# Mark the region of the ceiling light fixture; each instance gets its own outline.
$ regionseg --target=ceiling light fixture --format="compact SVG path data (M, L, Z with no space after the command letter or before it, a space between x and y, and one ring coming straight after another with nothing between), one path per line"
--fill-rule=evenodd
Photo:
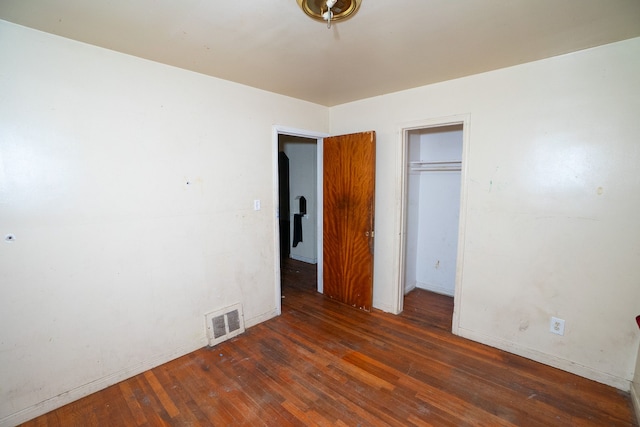
M296 0L301 9L310 17L319 21L327 21L327 27L330 28L332 22L337 21L344 20L355 14L359 7L362 0Z

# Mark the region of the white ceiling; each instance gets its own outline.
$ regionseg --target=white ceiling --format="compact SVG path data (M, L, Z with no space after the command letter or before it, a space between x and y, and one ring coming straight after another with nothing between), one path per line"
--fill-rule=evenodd
M364 0L358 13L351 19L332 25L331 29L305 15L293 0L0 0L0 19L117 51L328 106L532 61L617 41L640 36L640 0Z

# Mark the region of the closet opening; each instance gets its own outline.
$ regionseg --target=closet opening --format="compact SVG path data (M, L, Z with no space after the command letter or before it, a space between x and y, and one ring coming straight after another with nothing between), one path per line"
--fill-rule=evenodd
M456 286L459 281L459 243L464 141L464 122L458 122L414 128L404 130L404 174L402 251L400 273L401 298L398 311L404 310L404 296L411 292L421 293L420 301L432 309L434 321L445 325L448 330L456 329L454 317Z

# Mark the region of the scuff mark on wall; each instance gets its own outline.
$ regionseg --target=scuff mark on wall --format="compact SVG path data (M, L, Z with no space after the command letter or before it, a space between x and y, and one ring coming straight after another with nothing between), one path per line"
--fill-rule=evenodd
M496 166L494 173L493 173L489 182L489 187L488 191L489 193L492 192L493 186L493 181L500 168L499 166Z

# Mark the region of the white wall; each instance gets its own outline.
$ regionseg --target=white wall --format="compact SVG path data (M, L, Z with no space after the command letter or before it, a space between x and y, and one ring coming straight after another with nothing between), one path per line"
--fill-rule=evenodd
M400 210L401 129L416 121L469 113L469 147L465 183L467 194L463 204L467 220L464 225L461 293L457 302L459 334L628 390L632 379L639 339L633 325L640 298L640 271L637 267L640 250L640 175L637 168L640 163L640 38L532 63L342 105L331 109L331 134L341 134L372 129L377 132L376 233L374 284L374 307L391 311L397 293ZM565 336L549 333L550 316L566 319Z
M86 45L0 21L0 238L11 232L17 237L13 243L0 242L0 425L13 425L206 344L204 313L238 302L242 302L248 326L276 315L275 248L274 164L272 126L276 124L322 132L328 132L327 108ZM253 199L262 199L262 211L253 211Z
M302 234L303 240L295 247L291 247L291 258L310 263L317 263L317 144L315 140L300 141L303 138L282 135L284 153L289 157L290 175L290 213L291 228L290 232L291 240L290 244L293 244L294 227L294 214L299 213L299 203L298 196L305 196L307 203L307 215L302 218Z

